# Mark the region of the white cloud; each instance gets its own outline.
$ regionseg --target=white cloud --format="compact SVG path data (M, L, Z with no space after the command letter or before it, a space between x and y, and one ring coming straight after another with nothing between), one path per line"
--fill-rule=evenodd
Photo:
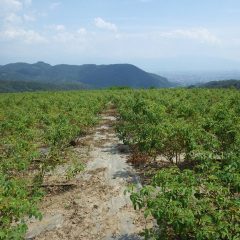
M57 31L64 31L65 30L65 26L63 25L56 25L55 28Z
M17 25L23 23L23 20L28 21L34 21L35 19L36 18L32 15L34 14L26 14L25 15L24 10L31 5L32 1L30 0L0 0L0 7L1 5L0 12L0 17L2 21L3 25L8 25L6 26L12 25L10 26Z
M79 28L77 31L78 34L82 35L86 35L87 33L86 29L84 28Z
M51 3L49 8L52 10L54 10L60 6L61 4L61 2L55 2Z
M83 42L86 40L87 34L87 30L84 28L80 28L76 30L72 31L67 30L65 26L63 25L53 25L55 26L50 26L50 29L53 29L57 32L50 36L49 35L49 39L55 41L53 42L62 43L76 43Z
M95 18L94 21L95 22L95 26L101 29L103 29L116 32L117 30L117 26L114 24L110 22L108 22L99 17L97 18Z
M56 25L53 25L47 26L47 28L55 31L65 31L65 29L66 29L64 25L60 24Z
M10 14L5 16L4 21L5 24L10 25L14 25L21 24L22 22L22 18L18 15L14 13L10 13Z
M32 4L32 0L24 0L24 4L27 6L30 6Z
M1 16L5 16L6 14L8 15L10 13L14 13L19 11L22 10L23 6L22 2L17 0L0 0L0 6L1 6L0 10L0 14Z
M44 36L43 38L40 34L33 30L29 30L24 27L24 23L30 21L34 21L35 19L34 15L32 13L30 14L26 14L25 12L25 8L29 7L33 1L29 0L0 0L1 9L0 10L0 19L2 23L0 30L0 37L1 39L10 40L16 40L26 42L26 43L41 42L45 41Z
M36 20L36 19L33 15L25 14L23 16L24 20L28 22L32 22Z
M5 31L0 32L0 39L7 40L20 40L26 43L31 44L38 43L42 43L47 42L47 39L39 34L39 33L33 30L26 30L22 28L11 28L7 29L3 30Z
M178 29L170 31L165 32L161 32L158 34L162 37L173 38L177 38L190 39L205 43L218 44L222 41L221 40L207 29L205 28L197 28L193 29Z

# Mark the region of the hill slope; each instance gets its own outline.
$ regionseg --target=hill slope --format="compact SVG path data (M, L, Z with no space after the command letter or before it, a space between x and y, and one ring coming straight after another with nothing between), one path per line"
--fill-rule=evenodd
M203 88L233 88L240 89L240 80L222 80L220 81L212 81L205 83L201 84L201 83L199 84L190 86L190 88L198 87Z
M114 86L126 86L136 88L141 88L156 87L160 88L165 87L171 87L175 85L169 82L166 78L146 72L135 66L130 64L95 65L94 64L78 65L70 65L64 64L52 66L43 62L38 62L34 64L20 63L14 63L0 66L0 81L9 82L8 84L11 85L15 82L19 81L24 82L32 82L53 84L61 87L65 84L79 84L85 88L104 88Z
M37 91L50 91L69 90L74 90L83 89L83 86L79 83L66 83L58 84L50 83L46 83L30 81L8 81L0 80L0 93L15 92L21 92L32 91L30 92Z
M212 81L204 84L200 87L213 88L227 88L234 87L238 89L240 89L240 80L224 80L220 81Z

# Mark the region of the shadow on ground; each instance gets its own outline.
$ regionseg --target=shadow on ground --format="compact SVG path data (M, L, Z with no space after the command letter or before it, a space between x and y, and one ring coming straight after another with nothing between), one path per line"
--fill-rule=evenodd
M112 154L116 154L127 155L129 154L129 147L123 144L115 144L117 145L107 146L103 146L103 150L104 148L103 152L108 152Z

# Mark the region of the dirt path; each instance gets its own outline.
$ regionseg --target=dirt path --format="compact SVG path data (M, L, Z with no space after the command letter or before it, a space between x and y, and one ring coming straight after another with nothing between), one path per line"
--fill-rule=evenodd
M118 239L124 240L131 239L133 240L141 238L137 235L145 226L145 221L142 215L134 211L128 196L124 195L124 191L130 182L140 184L133 168L126 163L127 153L122 153L125 149L115 134L113 126L116 121L112 111L110 110L101 115L102 119L99 125L94 129L93 134L88 136L83 140L86 146L82 146L75 148L79 155L80 160L84 156L87 160L87 166L84 172L78 175L75 180L77 182L75 187L59 194L47 197L41 206L45 217L41 223L34 222L30 224L28 235L28 239L37 234L36 239L40 240L51 239L73 239L94 240L99 239L103 240Z

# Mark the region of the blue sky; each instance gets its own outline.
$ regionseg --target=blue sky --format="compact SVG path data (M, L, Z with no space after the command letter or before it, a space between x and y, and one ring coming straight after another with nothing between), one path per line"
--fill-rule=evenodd
M121 63L131 63L150 71L158 72L168 70L172 71L179 70L223 70L240 69L240 0L108 0L4 0L0 0L0 64L5 64L11 62L28 62L32 63L40 60L53 64L63 63L74 64L94 63L98 64Z

